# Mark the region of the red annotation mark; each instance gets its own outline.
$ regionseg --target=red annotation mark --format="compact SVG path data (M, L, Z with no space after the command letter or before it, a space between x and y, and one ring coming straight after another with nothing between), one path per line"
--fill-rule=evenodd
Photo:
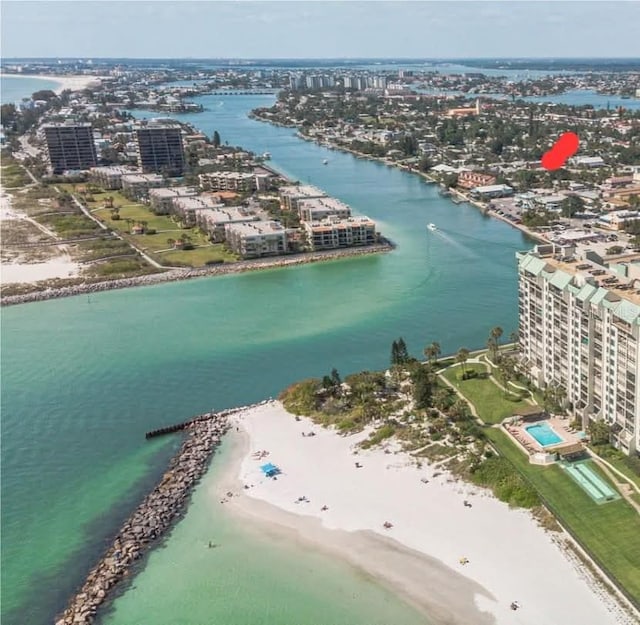
M565 164L566 160L577 152L579 145L579 138L574 132L564 132L549 151L544 154L541 160L542 166L548 170L555 170L560 168Z

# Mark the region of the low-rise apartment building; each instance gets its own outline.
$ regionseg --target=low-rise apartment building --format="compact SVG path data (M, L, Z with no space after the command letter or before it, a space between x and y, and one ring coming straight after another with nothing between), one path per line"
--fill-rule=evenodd
M350 207L339 200L331 197L321 197L323 198L303 199L297 201L298 213L301 221L320 221L330 217L336 217L342 219L352 216Z
M253 258L285 254L288 250L287 231L279 222L271 221L250 222L230 224L226 226L226 239L229 246L232 250L243 258Z
M184 187L156 188L150 189L148 193L150 207L153 212L158 215L165 214L171 214L174 210L174 200L184 197L195 197L199 193L193 187Z
M197 211L204 209L221 208L225 206L218 203L215 199L210 196L184 196L173 199L173 211L180 219L185 227L192 227L197 225Z
M126 197L134 201L142 201L148 199L148 193L151 188L157 188L165 185L164 178L158 174L127 174L121 176L122 192Z
M373 245L377 239L375 222L365 216L356 216L343 219L335 218L328 218L321 221L311 222L304 222L303 226L306 234L307 245L314 251L326 249L334 249L342 247Z
M214 191L223 190L239 192L250 192L256 190L257 186L256 174L245 172L221 171L219 172L212 172L200 174L199 179L200 185L204 191Z
M105 166L101 167L94 167L89 172L89 180L106 190L116 190L122 188L122 176L136 173L135 171L129 168L121 166Z
M260 220L256 214L241 207L225 207L222 205L216 208L209 208L197 209L195 212L196 223L199 228L207 234L212 242L223 242L226 238L226 226L232 224L249 222Z
M457 185L462 188L467 189L472 189L478 187L493 185L496 183L496 177L492 175L479 172L469 171L461 171L458 175Z
M327 197L325 193L316 187L309 185L291 185L280 187L279 191L281 202L283 209L298 212L298 201L316 198L322 198Z
M583 427L587 427L589 420L604 419L611 427L612 443L626 454L638 453L640 449L640 290L640 254L610 267L597 264L592 254L585 253L581 259L574 256L575 247L561 248L540 245L530 252L517 254L519 270L519 341L524 363L535 383L541 387L547 384L558 384L564 389L570 412L582 419Z

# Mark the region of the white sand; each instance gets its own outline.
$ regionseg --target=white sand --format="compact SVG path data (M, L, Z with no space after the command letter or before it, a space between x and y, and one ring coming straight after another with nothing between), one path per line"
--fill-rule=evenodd
M58 82L59 86L53 90L58 95L64 90L69 89L73 91L78 91L91 86L99 85L102 77L85 75L65 75L61 76L51 75L8 74L4 74L3 77L36 79L40 79Z
M329 552L336 553L378 578L426 612L435 623L462 624L497 623L527 625L550 625L561 624L602 625L633 622L592 587L552 540L553 534L546 533L525 510L513 510L486 492L462 482L453 482L446 474L433 478L434 469L425 465L420 470L402 453L386 454L380 449L353 454L354 445L361 437L341 437L304 419L298 422L275 401L233 417L250 438L239 471L240 480L249 489L239 489L236 470L236 495L227 503L239 512L277 524ZM265 462L273 462L284 472L275 480L264 478L259 468ZM269 450L269 456L259 461L250 455L259 450ZM515 612L508 606L516 599L523 606ZM306 496L311 503L295 503L300 496ZM393 523L393 529L383 529L385 520ZM315 432L315 437L301 437L302 432ZM461 556L470 559L466 566L459 563ZM471 509L462 505L465 498L472 503ZM355 460L363 464L363 468L355 468ZM230 486L228 481L215 496ZM330 510L321 512L323 504Z
M68 254L61 250L60 253L44 262L25 263L20 261L10 262L2 261L0 268L0 284L21 283L29 283L56 278L66 278L78 275L80 265L72 260ZM56 238L55 233L42 226L22 212L11 207L11 198L0 186L0 229L4 220L26 220L50 236Z

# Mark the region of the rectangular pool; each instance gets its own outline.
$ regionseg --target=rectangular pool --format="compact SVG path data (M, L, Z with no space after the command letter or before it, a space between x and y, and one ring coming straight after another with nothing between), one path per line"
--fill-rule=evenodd
M557 434L548 424L543 422L526 427L525 429L529 435L533 438L543 447L554 445L563 442L564 439Z

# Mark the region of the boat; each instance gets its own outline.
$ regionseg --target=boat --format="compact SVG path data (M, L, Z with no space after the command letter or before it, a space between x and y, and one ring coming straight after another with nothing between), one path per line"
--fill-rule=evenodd
M265 160L269 160L271 158L271 154L269 152L265 152L264 154L263 152L262 158Z
M436 225L433 223L429 223L427 226L428 229L432 231L436 231L437 229Z
M328 159L324 159L323 162L324 165L327 165L329 163Z

